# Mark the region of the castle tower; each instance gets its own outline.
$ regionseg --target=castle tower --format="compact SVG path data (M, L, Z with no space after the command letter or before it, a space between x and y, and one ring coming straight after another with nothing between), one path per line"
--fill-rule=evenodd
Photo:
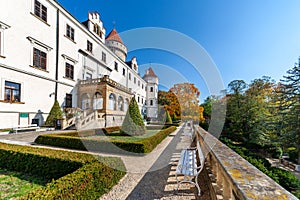
M147 83L146 92L146 106L145 104L146 109L146 113L148 118L157 118L158 104L157 105L158 95L158 78L151 67L148 69L147 69L145 74L143 78Z
M127 54L127 48L124 44L118 33L115 28L108 34L108 35L105 42L106 46L120 58L125 62Z

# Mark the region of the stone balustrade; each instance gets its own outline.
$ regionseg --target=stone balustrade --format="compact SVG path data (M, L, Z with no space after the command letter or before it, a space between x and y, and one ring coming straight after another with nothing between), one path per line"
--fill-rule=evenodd
M110 79L108 75L105 75L101 78L92 79L84 80L80 80L78 83L78 85L91 85L91 84L95 85L101 83L105 83L111 86L120 90L128 93L132 93L131 89L130 89L115 81L111 79Z
M289 200L296 200L298 199L266 175L260 171L216 138L205 130L198 126L194 126L196 134L197 140L199 140L206 159L206 171L208 174L211 182L210 187L211 199L215 199L234 200L238 199L243 200L257 199L272 200L276 199Z

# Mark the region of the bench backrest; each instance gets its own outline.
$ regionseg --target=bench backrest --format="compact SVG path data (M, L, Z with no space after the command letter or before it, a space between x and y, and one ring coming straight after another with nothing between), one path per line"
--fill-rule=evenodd
M198 142L197 140L197 149L198 155L200 162L199 170L198 173L199 173L203 170L204 166L205 158L202 151L200 144L199 140Z

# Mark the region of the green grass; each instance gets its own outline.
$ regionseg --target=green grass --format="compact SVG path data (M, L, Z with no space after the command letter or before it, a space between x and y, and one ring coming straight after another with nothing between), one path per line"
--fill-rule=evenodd
M0 199L7 200L22 196L28 194L29 192L42 187L46 184L46 181L42 180L42 179L18 172L9 171L5 169L0 169Z

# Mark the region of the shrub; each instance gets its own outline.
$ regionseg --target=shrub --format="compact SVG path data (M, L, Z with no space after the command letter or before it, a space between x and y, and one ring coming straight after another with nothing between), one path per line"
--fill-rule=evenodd
M168 110L165 111L166 115L166 122L164 123L168 124L172 124L172 122L173 124L172 119L170 115Z
M115 141L117 140L107 141L101 141L92 139L75 137L69 137L71 136L63 137L63 133L59 134L52 134L46 135L48 134L40 135L35 141L35 143L60 147L76 149L81 150L87 150L91 151L111 153L116 153L121 154L123 153L128 154L128 152L139 153L148 153L152 151L159 143L171 133L177 129L173 126L168 128L164 129L152 136L147 138L142 139L138 141L131 142Z
M123 133L130 135L136 136L140 135L144 135L146 132L146 130L144 122L140 113L139 110L135 97L132 97L124 120L120 132Z
M49 126L54 127L55 125L55 123L57 119L61 119L62 117L62 112L60 108L59 104L57 100L55 100L54 104L51 109L49 114L45 123L45 126Z
M97 199L102 195L110 190L125 174L125 166L119 158L104 158L98 157L98 159L92 155L87 154L47 149L13 145L4 144L0 144L0 163L1 167L21 172L34 174L32 175L42 177L50 181L45 187L33 191L29 194L18 199Z

